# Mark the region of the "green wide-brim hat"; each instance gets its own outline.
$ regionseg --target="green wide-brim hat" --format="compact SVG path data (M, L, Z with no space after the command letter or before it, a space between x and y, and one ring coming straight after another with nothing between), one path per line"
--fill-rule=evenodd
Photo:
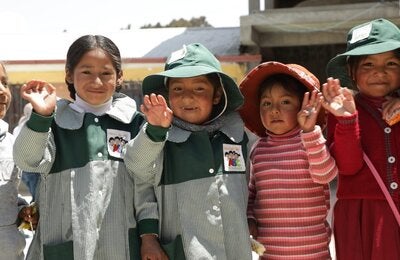
M192 43L194 44L184 45L182 49L174 52L169 56L166 62L164 71L159 73L153 74L145 77L142 83L142 91L144 95L148 95L152 93L160 94L167 97L167 93L166 78L186 78L200 76L212 73L217 73L220 77L222 85L226 94L227 104L226 111L233 111L239 108L243 103L243 97L236 82L228 75L223 72L219 61L206 47L199 43Z
M400 48L400 29L394 24L386 19L380 18L354 27L350 30L347 36L347 47L346 52L340 54L333 58L328 62L326 70L327 76L340 79L341 85L350 88L355 88L354 84L350 77L347 65L347 60L349 56L360 56L377 54L395 50Z

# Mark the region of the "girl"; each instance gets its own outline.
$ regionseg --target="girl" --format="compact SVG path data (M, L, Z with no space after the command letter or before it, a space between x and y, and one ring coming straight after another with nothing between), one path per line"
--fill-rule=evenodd
M329 245L330 239L330 228L326 218L330 207L328 183L337 176L337 168L325 145L325 141L320 126L316 124L319 114L321 124L323 119L323 110L320 114L322 94L318 91L320 87L319 82L314 75L301 66L294 64L284 64L277 62L266 62L253 69L246 77L240 85L241 90L245 98L245 102L240 111L247 128L261 137L252 148L250 155L250 171L249 196L247 212L250 234L265 246L266 250L262 259L330 259Z
M348 34L347 51L335 57L329 62L327 67L328 75L337 78L347 86L356 88L358 92L354 97L349 89L342 88L338 80L330 78L323 87L324 94L326 101L326 109L332 113L328 121L328 139L331 144L331 151L336 160L339 170L339 178L337 195L338 199L334 209L334 233L338 259L350 259L354 260L369 259L400 259L400 231L399 226L387 201L370 168L363 159L364 152L372 162L398 209L400 204L400 174L400 124L389 121L390 117L400 106L400 100L398 96L398 90L400 86L400 31L396 25L385 19L378 19L352 28Z
M40 213L40 222L26 259L104 259L139 259L137 246L136 223L134 215L134 183L124 164L121 152L112 151L108 144L109 138L119 136L129 140L136 135L144 119L136 110L136 104L131 98L116 92L116 88L122 84L121 56L117 46L109 39L100 35L85 35L74 41L68 50L65 69L66 73L65 79L73 101L62 99L56 102L56 90L51 84L37 80L31 81L21 87L21 96L33 106L32 114L17 137L14 148L14 157L17 165L24 171L41 173L42 177L39 188L37 202Z

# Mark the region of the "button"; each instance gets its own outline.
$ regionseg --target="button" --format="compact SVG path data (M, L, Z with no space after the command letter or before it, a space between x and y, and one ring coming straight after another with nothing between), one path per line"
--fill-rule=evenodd
M94 118L94 120L97 124L99 121L99 119L98 118Z
M396 159L395 158L394 156L390 156L389 158L388 156L388 162L390 163L394 163Z
M102 157L103 155L100 151L97 155L98 157Z
M384 130L384 132L388 134L392 132L390 131L392 131L390 127L386 127Z
M398 188L398 184L396 182L392 182L390 185L390 186L392 190L396 190Z
M210 168L209 171L210 174L213 174L214 173L214 169Z

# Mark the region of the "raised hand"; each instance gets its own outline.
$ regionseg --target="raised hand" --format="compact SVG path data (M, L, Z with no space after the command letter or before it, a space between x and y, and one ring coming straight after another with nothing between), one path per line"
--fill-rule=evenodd
M42 81L36 80L32 80L23 85L20 90L21 97L31 103L34 111L39 114L45 116L51 115L54 111L56 104L56 88L52 84Z
M162 95L157 95L153 93L149 96L150 95L144 95L144 101L140 108L142 112L146 117L147 122L152 125L157 126L165 127L166 128L170 127L173 116L173 111L169 108L165 99Z
M314 91L305 93L304 96L301 109L297 115L297 120L301 129L305 132L310 132L314 130L315 126L318 116L319 111L320 111L323 98L321 93L315 90Z
M355 113L356 109L355 103L352 91L346 88L341 87L339 79L328 78L326 83L323 84L323 93L325 101L322 104L325 109L330 112L334 115L343 117L344 116L349 116Z

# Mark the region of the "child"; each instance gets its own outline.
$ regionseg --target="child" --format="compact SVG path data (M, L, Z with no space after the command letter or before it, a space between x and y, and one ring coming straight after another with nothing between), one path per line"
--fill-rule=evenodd
M170 55L165 65L165 71L146 77L143 82L144 103L141 110L147 117L148 123L137 137L127 145L125 162L137 177L154 184L154 194L141 194L141 198L159 208L159 226L156 219L148 223L146 232L155 234L142 236L142 258L146 259L151 254L151 248L158 248L157 236L170 259L251 259L251 248L245 210L247 204L246 173L245 163L247 138L242 120L236 111L242 104L243 98L234 80L222 72L219 61L201 44L193 43ZM226 152L236 152L237 165L229 165L229 159L225 156ZM143 211L138 208L137 218L141 225ZM169 109L163 97L168 101Z
M277 62L266 62L252 69L239 86L245 98L245 102L240 111L247 128L261 137L254 145L250 154L250 167L249 198L247 211L250 234L265 246L265 252L262 259L330 259L329 245L331 232L326 218L330 207L328 183L337 176L337 168L325 145L325 141L320 126L316 124L318 116L322 125L324 113L321 109L322 94L318 91L320 87L318 79L303 67L295 64L284 64Z
M14 157L17 165L24 171L41 173L37 202L40 213L40 222L26 259L83 259L87 260L130 259L139 259L137 246L136 223L134 215L134 183L123 162L122 154L111 150L107 142L111 137L122 136L127 140L133 138L139 130L144 118L136 112L136 104L132 99L115 91L122 82L121 57L117 46L109 39L100 35L85 35L74 41L68 50L65 69L66 73L65 79L73 101L62 99L56 102L56 90L51 84L37 80L31 81L21 87L21 96L32 104L33 112L16 139L14 147Z
M8 125L3 119L10 105L11 99L11 93L8 84L8 77L3 63L0 63L0 172L0 204L0 259L20 260L24 259L24 255L23 251L25 246L25 240L23 234L17 229L18 207L18 189L20 173L14 165L12 154L12 149L14 141L14 137L8 132Z
M334 208L334 234L336 243L337 259L400 259L400 230L389 205L371 170L363 159L363 152L369 157L384 183L395 203L399 209L400 187L397 186L400 182L400 148L399 144L400 130L400 124L387 121L395 111L400 108L399 90L400 84L400 31L396 25L385 19L378 19L352 28L348 34L347 51L335 57L328 63L327 68L328 75L341 80L330 78L323 87L323 91L327 104L326 108L334 115L328 117L328 140L331 144L331 150L339 169L338 189L337 194L338 199ZM353 98L351 91L340 86L340 82L345 82L347 87L352 87L359 91Z

